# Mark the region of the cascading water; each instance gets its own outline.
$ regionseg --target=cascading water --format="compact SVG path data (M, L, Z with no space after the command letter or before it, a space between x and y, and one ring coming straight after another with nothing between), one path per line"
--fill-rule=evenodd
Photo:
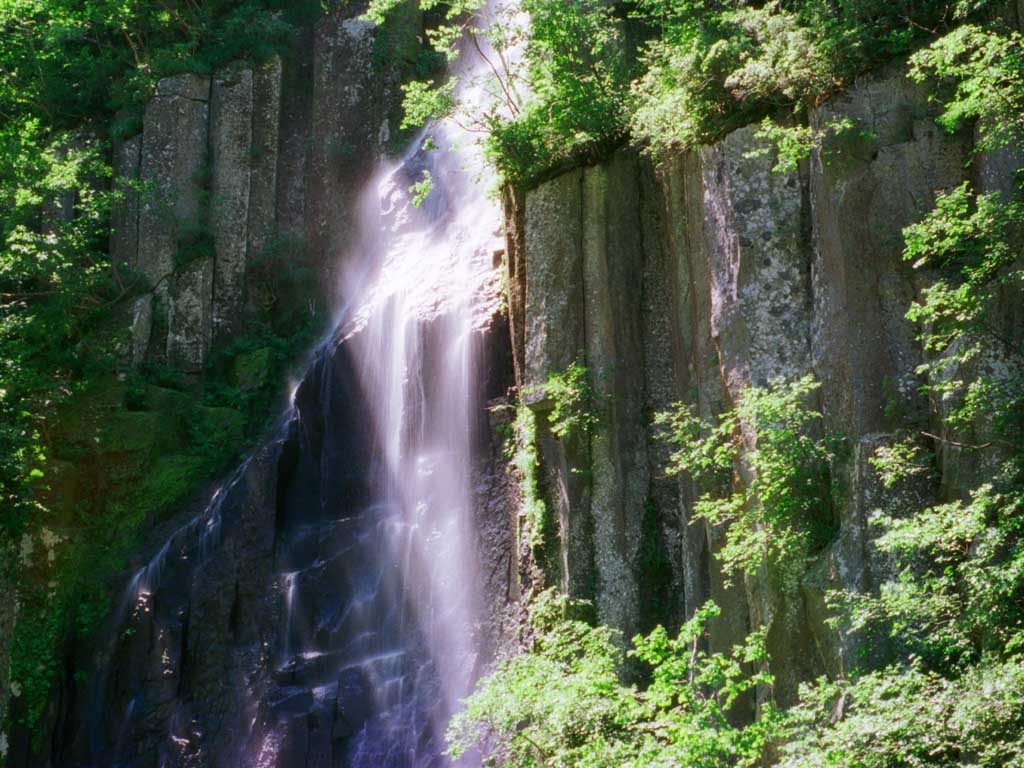
M369 275L357 268L342 292L362 298L351 317L341 324L338 335L352 359L372 427L368 477L372 508L363 514L373 521L367 536L373 547L377 579L342 609L354 630L355 650L344 662L354 678L370 681L373 713L353 740L350 766L425 766L439 764L440 738L447 719L470 689L478 662L479 584L474 536L471 479L475 432L483 404L477 368L483 332L501 305L495 255L501 247L499 211L477 180L482 167L456 148L455 135L437 126L429 136L436 149L423 151L424 133L401 161L382 170L364 205L363 224L374 266ZM422 206L415 206L410 188L426 171L433 182L432 190ZM316 644L315 634L291 632L302 658L318 658L324 649L302 650Z
M200 516L174 533L150 562L136 573L111 627L109 647L93 679L66 764L89 766L205 766L419 768L445 765L442 729L477 675L481 657L481 591L473 482L481 433L487 425L480 361L486 331L501 306L496 254L501 249L499 208L480 183L484 168L471 142L448 127L434 126L428 151L422 135L402 159L381 169L364 195L358 249L343 260L340 319L296 389L278 435L244 462ZM410 187L428 171L434 188L421 206L414 205Z
M343 330L373 424L371 477L381 566L394 568L397 582L367 598L382 607L398 603L397 613L383 620L378 612L363 630L375 637L386 623L395 623L392 641L368 643L366 659L355 662L372 675L383 675L373 694L381 722L365 729L357 739L353 765L387 765L390 757L380 754L379 744L401 745L409 760L396 756L395 764L433 765L439 745L408 743L428 733L438 737L459 699L468 693L476 665L476 628L480 599L472 514L471 472L475 421L482 405L476 368L482 329L496 310L497 287L494 254L499 245L499 220L494 206L468 176L464 157L452 151L449 137L439 132L433 137L440 148L429 153L415 151L381 175L376 210L368 206L366 230L384 233L379 241L382 260L367 299ZM408 188L427 169L435 186L423 206L414 208ZM427 718L422 722L409 722L409 716ZM378 725L390 731L382 739Z

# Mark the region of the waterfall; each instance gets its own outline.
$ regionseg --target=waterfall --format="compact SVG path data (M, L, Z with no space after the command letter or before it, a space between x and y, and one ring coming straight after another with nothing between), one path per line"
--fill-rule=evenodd
M421 727L438 738L451 714L471 688L478 662L477 634L481 600L474 528L471 471L474 461L474 423L483 407L478 372L482 333L498 309L500 290L496 258L502 247L499 209L480 182L481 167L447 126L435 126L420 136L405 157L381 171L363 210L363 230L375 247L367 250L375 262L369 279L358 269L344 293L363 297L339 333L351 354L372 423L371 480L382 550L379 566L395 568L401 609L397 616L397 643L392 647L371 645L363 664L368 671L393 664L398 671L375 692L378 703L398 727L383 739L405 741ZM382 738L370 728L364 734L353 765L386 765L373 742ZM407 745L412 765L434 765L439 745L435 742L423 749ZM410 187L427 173L434 185L420 207L415 207ZM427 715L428 723L409 723L407 709ZM418 658L412 670L398 662L405 656ZM425 694L435 700L424 707L418 699ZM397 596L381 594L377 598L385 604ZM428 136L436 150L422 149Z
M76 735L73 765L252 766L259 768L432 768L445 765L443 734L446 722L470 690L483 662L482 595L474 479L487 418L481 371L485 334L501 307L498 259L503 246L499 205L486 188L486 169L475 142L448 123L427 128L402 157L381 167L361 197L359 236L342 260L338 318L294 392L277 434L242 463L200 516L178 529L134 576L108 631L108 649L98 662L80 718L86 735ZM434 186L420 206L410 188L427 174ZM471 84L483 62L465 57L460 74ZM486 98L484 93L465 92L463 98Z

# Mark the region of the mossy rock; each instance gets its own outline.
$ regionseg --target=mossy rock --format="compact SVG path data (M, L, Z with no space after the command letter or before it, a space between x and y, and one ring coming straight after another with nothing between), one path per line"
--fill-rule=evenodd
M245 439L247 420L244 414L231 408L202 406L193 411L190 430L193 450L202 455L209 461L215 463L223 461L230 457L242 447Z
M140 453L153 458L182 449L183 437L179 419L172 414L170 415L156 411L122 411L108 416L99 437L98 448L100 453Z
M203 426L204 431L212 431L234 439L240 439L244 436L246 417L236 409L225 407L201 406L196 409L196 415L199 421Z
M264 347L240 354L233 360L231 373L233 385L244 392L262 388L269 382L272 372L274 361L273 351L268 347Z
M143 401L145 405L145 410L160 412L167 415L172 415L182 419L187 418L189 412L194 406L195 401L194 397L187 393L182 391L154 385L146 385Z
M57 455L75 460L79 458L78 453L80 449L94 450L97 439L102 437L109 414L120 412L124 406L125 393L127 389L125 384L113 376L98 382L84 391L77 394L61 409L57 422L56 438L53 443L53 449Z
M207 474L207 466L202 458L194 455L172 454L160 458L146 477L131 495L130 503L136 515L146 518L168 511L197 488Z
M76 463L53 458L45 464L43 483L47 489L42 493L47 507L57 515L59 520L70 520L79 504L81 493L81 487L80 468Z

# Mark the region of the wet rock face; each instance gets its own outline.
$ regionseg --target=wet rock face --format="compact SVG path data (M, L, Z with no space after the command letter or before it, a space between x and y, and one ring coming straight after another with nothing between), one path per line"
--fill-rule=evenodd
M760 155L754 127L739 129L716 144L672 158L655 177L626 152L595 168L569 173L533 190L513 214L511 295L526 295L512 321L523 337L516 349L521 383L534 387L583 352L602 423L584 448L540 434L541 468L561 525L561 579L574 593L594 597L604 619L629 632L656 621L676 623L709 597L724 608L723 616L712 625L711 647L727 649L755 625L767 627L779 701L792 701L800 680L846 663L849 648L825 624L824 591L839 588L874 590L887 571L872 542L869 516L884 500L869 460L897 426L928 428L928 403L918 395L921 352L906 311L924 284L902 261L902 229L931 208L936 191L958 185L966 176L972 137L942 133L924 91L894 69L866 79L810 116L818 128L842 119L855 120L855 131L832 137L797 172L774 173L774 157ZM707 418L730 407L746 388L813 374L822 384L819 403L828 428L847 437L848 456L834 465L838 494L831 514L836 534L794 591L768 569L738 587L729 585L714 558L723 532L686 524L701 490L688 479L665 481L666 452L650 425L650 414L682 398ZM890 515L937 497L930 481L886 495ZM976 174L997 189L1014 163L994 156L978 160ZM952 456L945 472L968 471ZM641 616L653 593L667 596ZM548 405L536 395L529 402L541 413Z
M367 460L366 425L360 422L360 410L319 401L324 392L347 405L359 398L344 351L322 357L296 395L296 412L277 438L259 451L216 494L208 510L175 532L126 590L125 601L115 613L88 685L69 711L63 765L216 765L255 764L250 757L273 741L276 766L307 765L282 758L301 739L330 746L334 704L312 694L315 686L330 683L312 660L302 669L281 662L300 626L352 600L358 589L360 538L372 521L361 516L366 497ZM303 600L293 627L284 618L296 600ZM327 465L341 470L326 477L321 470ZM306 720L319 718L318 727L310 729ZM309 765L334 765L326 760Z
M133 576L83 671L86 682L63 696L54 766L158 768L234 765L298 768L346 767L421 768L441 764L441 726L432 716L442 698L415 610L417 592L405 583L393 528L402 522L377 501L389 477L379 461L369 407L346 344L330 343L321 352L294 395L294 408L275 435L216 490L209 508L171 532L162 547L134 563ZM479 341L489 352L483 357L481 398L473 435L479 459L472 472L480 564L489 613L481 642L481 664L514 634L514 529L510 525L514 488L488 406L507 389L511 375L506 324L498 317Z

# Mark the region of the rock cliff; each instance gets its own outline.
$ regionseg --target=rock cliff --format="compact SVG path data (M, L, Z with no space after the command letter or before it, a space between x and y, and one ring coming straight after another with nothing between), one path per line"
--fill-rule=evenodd
M102 384L72 400L52 435L49 506L69 518L72 510L132 509L151 531L131 560L103 567L135 569L160 550L174 532L202 510L216 486L208 481L226 458L247 446L279 402L281 358L298 359L309 350L269 350L264 337L295 338L297 330L325 322L338 299L336 272L353 251L359 194L392 147L389 123L398 114L401 72L419 49L420 15L410 10L383 31L359 19L362 7L347 5L329 10L300 30L286 54L257 63L238 61L208 75L184 74L159 80L136 135L116 141L112 149L113 185L120 195L111 212L110 254L120 280L136 297L112 319L110 337L117 353ZM133 675L163 715L170 717L166 702L182 689L167 682L161 654L169 649L145 626L142 643L125 648L123 680L94 681L89 671L110 651L109 637L58 637L56 684L42 720L34 728L0 732L1 755L12 765L64 765L90 761L104 749L137 741L148 759L157 760L159 740L88 709L89 700L102 704L108 681L115 711L124 680ZM256 575L274 528L273 477L265 462L253 460L264 474L250 476L251 508L263 504L241 558L253 569L238 587L272 603L272 570ZM209 682L216 674L252 660L209 654L210 667L194 667L209 706L224 711L226 678ZM8 670L16 608L12 599L0 605L0 717L8 716ZM183 628L177 653L184 659L192 641L212 651L230 629L214 621L199 633L194 614L172 616ZM238 618L233 582L213 579L204 586L202 611L217 612L216 600L225 599ZM209 390L226 385L266 401L258 405L210 406ZM237 350L213 373L213 358L248 332L257 346ZM170 733L168 722L148 709L138 721ZM252 631L258 636L275 614L258 612ZM119 580L94 586L119 595L126 585ZM172 612L193 601L183 594L168 602ZM10 718L16 723L22 705L15 689ZM128 757L114 750L98 758L102 764ZM144 364L167 382L136 375ZM211 462L201 454L211 447L219 456ZM116 533L125 540L138 539L131 530Z
M738 129L711 146L677 154L658 169L628 149L599 165L572 171L520 196L508 196L510 301L518 383L527 393L542 390L547 377L577 360L587 367L600 425L583 443L556 439L538 418L540 461L549 503L557 512L559 557L545 576L575 596L595 600L599 619L631 634L659 623L677 624L710 597L725 609L712 626L711 645L724 650L757 626L766 627L778 701L792 702L799 681L853 662L851 640L826 626L825 592L834 588L872 590L887 566L872 545L867 516L882 505L897 515L902 504L923 502L955 487L964 467L955 448L943 447L943 481L908 484L885 493L867 460L901 428L942 433L941 417L918 392L922 354L906 311L927 280L902 261L902 229L930 210L936 193L972 178L982 190L1004 187L1012 177L1013 157L972 156L972 135L948 135L938 127L924 91L895 66L867 78L809 115L815 127L848 117L859 127L852 135L830 138L793 172L775 172L772 154L763 152L754 126ZM782 588L779 575L768 569L731 586L714 558L722 532L690 521L699 490L690 479L666 476L666 447L656 437L651 415L683 400L706 417L730 408L745 388L808 374L821 381L819 406L829 430L845 437L846 450L832 468L837 491L831 508L819 512L835 534L802 577L796 594ZM551 404L536 394L526 400L541 415Z
M150 358L193 373L201 371L214 344L223 344L249 322L288 310L275 304L294 297L280 295L274 270L290 259L292 269L308 265L316 275L302 301L310 308L327 307L334 298L331 273L350 243L357 193L387 150L388 118L397 96L397 68L377 66L374 57L379 45L372 25L346 13L328 15L300 36L291 55L254 65L238 62L207 76L186 74L161 80L144 114L141 134L117 143L113 170L124 197L114 213L111 253L115 261L140 275L149 289L133 305L129 358L137 363Z

